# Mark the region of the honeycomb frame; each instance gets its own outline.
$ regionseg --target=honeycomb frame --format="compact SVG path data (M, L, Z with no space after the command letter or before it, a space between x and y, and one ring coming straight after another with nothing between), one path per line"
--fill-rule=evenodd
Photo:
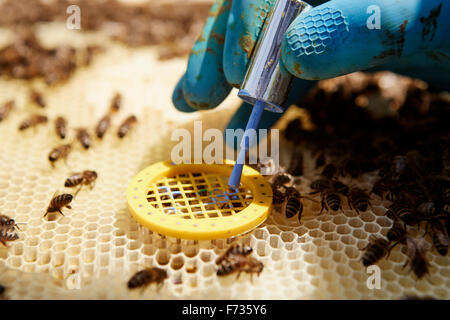
M265 223L249 233L235 238L206 241L183 240L161 236L141 227L127 212L125 193L127 184L137 172L150 164L170 158L171 132L174 128L185 128L193 133L193 120L202 120L204 128L224 128L239 102L234 93L216 110L185 115L175 110L170 101L172 89L185 67L185 58L159 62L154 48L133 49L105 40L105 36L98 33L70 35L62 24L41 25L39 34L50 44L71 40L71 44L83 46L87 43L107 43L107 49L97 57L89 68L80 70L64 85L48 88L38 79L31 84L44 93L49 105L44 111L52 120L63 112L68 115L70 127L88 125L91 129L107 109L110 99L117 90L124 95L124 107L101 142L95 138L92 149L85 151L77 145L66 163L58 163L53 170L46 159L49 149L60 143L51 124L19 133L16 128L26 114L37 109L27 101L27 87L23 81L0 79L0 103L13 98L19 107L0 126L1 145L0 160L0 212L22 223L19 240L9 243L9 248L0 247L0 282L7 287L7 296L12 299L183 299L339 299L396 299L406 295L429 295L442 299L450 299L450 259L429 251L427 256L431 265L431 275L416 281L403 265L406 256L399 247L395 248L388 259L381 260L381 289L369 290L366 284L368 276L360 261L361 251L371 234L385 235L392 223L384 214L388 203L373 196L372 209L358 215L344 203L343 212L318 214L321 205L306 200L301 223L296 218L288 219L275 207ZM264 263L264 271L251 282L247 274L236 280L235 276L217 277L215 259L236 241L254 247L254 256ZM73 202L73 208L65 214L45 221L42 217L54 190L63 190L64 181L70 173L86 169L98 170L99 178L93 190L83 189ZM169 276L160 292L152 285L143 293L127 290L126 285L129 277L144 266L155 266L166 269ZM124 140L118 140L115 133L120 120L133 112L138 116L139 124ZM299 181L298 187L301 192L310 192L309 184L316 176L311 155L305 152L305 175ZM365 174L359 180L345 181L368 189L376 177ZM281 159L288 159L292 148L286 141L280 140Z

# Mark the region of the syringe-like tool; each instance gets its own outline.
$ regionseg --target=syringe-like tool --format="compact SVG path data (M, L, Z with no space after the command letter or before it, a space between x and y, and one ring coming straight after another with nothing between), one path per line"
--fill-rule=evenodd
M310 9L312 7L302 1L294 0L277 0L273 5L268 22L255 48L244 80L238 95L240 98L254 106L243 137L239 154L228 183L230 187L239 187L243 166L245 162L245 157L249 149L255 143L250 139L255 138L255 134L264 109L273 112L281 113L284 110L282 106L286 99L293 79L291 75L282 69L278 62L281 56L281 47L283 38L286 31L289 26L299 13Z

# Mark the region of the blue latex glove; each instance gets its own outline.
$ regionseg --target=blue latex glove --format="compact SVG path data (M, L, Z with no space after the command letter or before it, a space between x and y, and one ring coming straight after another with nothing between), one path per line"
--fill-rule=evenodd
M281 62L286 69L300 79L296 79L290 93L286 106L290 105L291 101L296 101L313 86L316 80L330 78L361 70L387 70L422 79L430 84L443 89L450 89L450 1L440 0L332 0L299 15L289 28L283 41ZM239 87L243 80L249 58L259 34L265 18L274 0L217 0L212 9L202 33L195 45L190 56L186 73L178 83L173 96L173 101L177 109L187 112L214 108L224 100L233 86ZM244 103L230 121L228 128L245 128L252 107ZM367 24L374 12L367 9L374 4L380 8L380 29L368 29ZM270 128L281 115L265 111L260 124L260 128Z

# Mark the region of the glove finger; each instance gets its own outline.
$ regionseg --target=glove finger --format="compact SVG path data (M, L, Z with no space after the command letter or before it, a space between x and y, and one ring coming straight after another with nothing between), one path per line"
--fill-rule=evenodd
M231 0L217 0L211 10L208 18L201 35L194 45L189 60L188 65L183 84L183 90L185 101L194 109L201 110L214 108L224 100L231 90L231 86L227 83L223 71L223 51L226 29L226 25L231 5Z
M286 106L285 111L293 104L298 103L301 99L316 83L316 81L311 81L300 79L294 79L290 93L286 102L284 105ZM227 129L237 130L240 129L244 130L246 126L252 111L253 106L247 103L242 103L242 104L233 116L227 126ZM259 125L259 129L270 129L283 115L283 113L275 113L265 110L264 109ZM226 142L230 148L231 147L238 148L240 141L236 144L231 140L226 139Z
M240 1L233 1L231 11L228 20L225 43L225 47L223 59L224 72L227 80L233 87L239 88L245 76L248 63L265 20L270 10L274 0L244 0Z
M448 38L445 34L450 25L450 19L445 19L450 13L450 3L439 0L402 0L398 1L384 0L373 1L369 0L354 1L350 0L333 0L310 10L299 15L288 30L283 41L283 53L282 60L289 72L304 79L325 79L369 68L398 60L402 57L411 55L421 50L445 46L449 44Z
M189 106L185 100L183 94L183 84L185 77L185 75L183 75L178 82L174 90L172 97L172 101L176 109L182 112L188 113L197 111L197 110Z

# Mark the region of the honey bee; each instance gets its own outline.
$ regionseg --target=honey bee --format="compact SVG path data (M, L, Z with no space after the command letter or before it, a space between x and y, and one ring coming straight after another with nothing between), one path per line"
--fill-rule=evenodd
M30 97L31 101L32 101L38 105L42 108L44 108L46 105L44 100L41 94L38 92L34 90L33 89L30 93Z
M330 163L330 164L325 165L325 166L322 171L320 175L324 178L330 180L333 178L337 171L337 167L333 164Z
M78 129L77 130L77 138L78 140L82 145L85 149L89 149L91 145L91 137L88 131L84 128L80 128Z
M363 250L366 250L362 256L361 260L363 265L367 267L376 263L389 253L389 242L384 239L379 237L371 236L370 242L367 245Z
M131 128L137 121L137 120L136 116L132 115L131 115L123 121L119 128L118 133L119 138L123 138L128 133Z
M106 115L102 118L101 118L96 127L96 134L98 138L102 139L104 135L108 129L110 125L111 121L111 119L110 115Z
M112 99L110 105L110 111L113 112L117 112L120 110L122 103L122 97L120 93L116 93Z
M287 198L284 210L285 214L285 215L288 219L294 217L292 216L298 215L298 220L300 221L303 210L303 204L301 200L303 198L313 201L317 201L306 196L302 196L298 190L294 187L289 187L287 188L286 189L286 198Z
M286 188L284 187L279 187L277 188L272 185L273 200L272 201L274 205L277 205L282 204L285 200L287 196L286 193Z
M437 205L432 201L427 201L429 202L424 202L419 205L416 210L421 215L420 219L425 220L433 219L442 215L439 211L438 205Z
M0 228L0 243L2 243L5 247L9 247L7 246L7 242L14 241L18 239L19 239L18 233L14 230L9 229L5 228Z
M83 185L89 185L92 190L93 186L94 188L95 182L98 176L96 171L86 170L85 171L73 174L73 175L66 179L65 183L65 187L73 187L80 186L79 191Z
M429 264L426 258L426 241L424 237L421 237L417 239L412 238L411 236L407 236L406 240L406 244L408 259L403 267L405 267L409 264L411 265L410 270L414 272L416 276L420 279L428 273L429 273Z
M448 252L449 242L449 238L444 226L440 221L432 221L429 225L431 230L430 234L434 246L440 255L445 256L446 256Z
M28 118L23 121L19 126L19 130L22 131L27 129L31 127L38 126L36 125L47 123L48 119L47 116L37 114L33 114Z
M393 220L400 220L404 222L405 224L409 225L413 225L417 224L417 221L415 213L408 202L403 202L397 201L399 202L395 202L390 206L389 206L387 211L386 212L386 216Z
M406 238L407 232L407 231L404 225L400 221L396 220L394 220L394 222L392 226L388 231L386 236L389 241L391 242L395 242L399 241L402 242Z
M331 189L329 189L321 193L321 204L322 208L320 212L321 214L323 210L324 209L328 210L330 209L333 211L338 211L339 209L343 210L342 209L341 199L340 194Z
M58 212L62 215L64 216L63 212L60 210L64 207L68 207L66 208L71 209L73 208L70 206L71 201L73 200L73 196L70 194L63 193L65 194L56 195L56 191L52 198L44 216L44 217L48 215L48 213L53 212Z
M218 265L230 255L242 255L246 256L252 253L253 251L252 247L245 245L236 244L231 246L220 256L216 259L215 263Z
M359 215L360 212L365 212L371 205L369 196L365 190L358 188L352 188L350 191L348 199L348 204L351 209L355 209Z
M67 134L67 121L64 117L60 116L56 118L55 123L55 127L57 135L62 139L66 139L65 138Z
M276 188L283 186L285 187L290 185L293 183L294 179L291 174L285 173L277 173L272 179L272 185Z
M15 229L21 230L20 229L14 219L13 219L8 216L4 215L0 215L0 228L4 228L8 230Z
M6 101L8 102L4 103L0 109L0 122L6 119L11 111L15 108L15 103L12 99L11 101Z
M71 144L67 144L59 146L51 150L48 156L48 158L52 166L54 166L54 162L62 158L66 159L72 149Z
M257 273L258 276L263 270L264 266L261 262L254 258L250 256L252 249L251 247L245 246L236 245L231 247L221 256L216 260L216 264L219 266L217 272L217 276L225 276L237 271L238 273L237 278L239 278L241 272L252 273L250 274Z
M303 175L303 164L304 160L303 155L300 149L301 148L295 148L292 154L288 172L294 176L299 176Z
M156 283L160 288L163 284L164 280L168 278L167 273L165 270L155 267L150 267L152 268L147 268L143 270L139 271L132 276L127 283L128 289L134 289L140 287L144 289L152 283Z

